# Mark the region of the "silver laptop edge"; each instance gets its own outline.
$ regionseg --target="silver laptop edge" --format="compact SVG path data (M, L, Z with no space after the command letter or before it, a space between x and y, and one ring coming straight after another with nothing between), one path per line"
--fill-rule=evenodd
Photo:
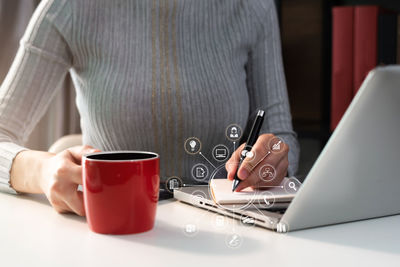
M276 212L271 212L264 210L256 208L254 205L252 209L245 209L241 210L235 209L225 209L220 207L216 205L212 199L208 194L208 186L198 186L192 187L182 188L178 190L174 190L174 197L179 200L183 202L191 204L198 207L230 217L241 220L248 218L252 219L251 223L266 228L274 230L280 219L283 215ZM200 191L205 193L205 197L197 198L199 197L194 197L193 192L195 191Z
M380 67L370 72L345 114L323 150L307 176L301 188L283 216L281 221L287 224L290 230L301 229L391 215L400 214L400 179L398 171L400 163L400 144L399 140L400 124L400 66L389 66L387 67Z

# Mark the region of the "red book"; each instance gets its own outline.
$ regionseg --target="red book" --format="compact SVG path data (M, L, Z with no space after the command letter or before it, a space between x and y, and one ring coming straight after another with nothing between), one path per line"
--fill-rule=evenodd
M354 7L348 6L342 7L334 7L332 10L332 67L332 79L331 102L331 122L330 127L332 131L335 129L341 118L351 101L353 96L353 49L354 45L353 41Z
M377 54L378 22L379 6L356 6L354 12L354 93L355 95L370 70L376 67L377 63Z

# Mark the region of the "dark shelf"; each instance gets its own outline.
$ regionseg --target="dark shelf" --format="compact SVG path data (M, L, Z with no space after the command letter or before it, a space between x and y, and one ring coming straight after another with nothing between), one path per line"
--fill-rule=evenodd
M333 6L342 5L377 5L400 13L400 1L395 0L303 0L275 0L279 16L284 64L293 120L294 127L300 137L313 138L319 139L323 147L331 134L330 130L331 76L331 48L332 20L331 11Z

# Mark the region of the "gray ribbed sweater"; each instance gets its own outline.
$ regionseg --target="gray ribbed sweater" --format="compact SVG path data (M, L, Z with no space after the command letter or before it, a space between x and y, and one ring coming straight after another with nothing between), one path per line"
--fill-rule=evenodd
M0 94L0 186L5 191L14 192L9 186L9 174L12 161L35 125L43 114L68 71L71 73L77 92L77 104L80 114L84 143L103 150L143 150L159 152L161 156L161 177L178 176L191 183L191 167L198 162L206 163L212 172L213 167L199 154L193 156L185 153L183 145L187 137L196 136L202 141L202 154L217 166L211 155L212 148L218 144L225 144L232 152L233 146L225 136L225 128L234 122L244 128L249 114L258 108L263 108L267 114L262 133L272 132L282 137L290 146L289 160L290 164L289 171L292 175L297 168L299 149L292 126L282 62L277 18L272 0L43 0L32 18L10 71L1 87Z

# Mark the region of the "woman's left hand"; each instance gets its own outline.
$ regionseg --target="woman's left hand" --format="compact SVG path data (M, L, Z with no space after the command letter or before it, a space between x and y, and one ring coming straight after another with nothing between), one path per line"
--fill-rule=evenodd
M270 186L278 186L286 175L289 163L288 158L289 146L283 142L283 140L271 134L261 134L258 138L250 153L246 157L243 161L238 171L238 177L241 181L235 191L240 191L247 187L266 189ZM228 173L228 179L233 180L240 158L240 154L246 144L242 144L233 154L229 160L227 161L225 166Z

